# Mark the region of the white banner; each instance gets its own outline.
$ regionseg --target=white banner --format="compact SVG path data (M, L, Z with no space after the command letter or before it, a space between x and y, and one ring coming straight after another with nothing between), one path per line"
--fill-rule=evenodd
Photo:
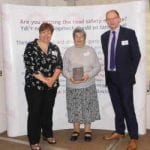
M137 78L137 83L135 87L135 107L138 120L139 124L139 133L144 135L145 131L145 84L145 57L144 59L145 51L145 19L144 14L142 17L142 13L145 9L145 2L130 2L128 3L123 3L107 5L93 6L60 7L26 6L16 5L12 5L6 4L2 5L3 21L3 31L4 59L5 81L5 95L7 108L8 132L8 136L26 135L27 109L27 105L24 92L24 70L23 55L26 44L30 41L34 40L34 38L38 38L38 28L41 23L45 21L52 23L55 27L54 36L53 34L52 42L58 45L63 55L67 47L73 45L72 33L73 29L77 26L83 26L87 33L87 44L95 48L102 66L102 71L97 77L97 88L99 99L99 104L101 116L101 120L94 122L92 127L98 129L105 129L114 130L114 114L111 103L108 93L107 89L104 84L103 57L100 40L100 35L108 29L105 20L105 12L111 9L116 9L119 11L122 18L122 25L135 29L137 34L140 45L142 55L142 59L140 65L138 69ZM54 130L72 128L72 124L68 124L67 118L65 94L65 80L61 75L60 80L60 87L58 92L54 109L54 114L53 118L54 122Z
M6 129L6 123L7 125L6 121L7 123L6 116L6 110L4 96L4 91L3 86L4 88L3 79L3 62L2 47L2 35L1 31L2 25L0 20L0 133L5 131ZM0 15L2 15L1 13L0 11Z

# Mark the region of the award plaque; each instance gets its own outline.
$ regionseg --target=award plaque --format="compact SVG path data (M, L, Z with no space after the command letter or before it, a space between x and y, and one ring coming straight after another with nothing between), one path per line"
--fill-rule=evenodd
M76 81L80 81L84 79L82 79L84 72L83 67L79 67L77 68L73 68L73 79Z

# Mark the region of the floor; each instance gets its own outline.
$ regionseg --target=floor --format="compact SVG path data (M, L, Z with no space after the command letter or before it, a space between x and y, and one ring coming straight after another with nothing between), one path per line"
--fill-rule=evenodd
M54 133L57 140L57 144L51 145L41 139L41 142L42 150L126 150L126 147L128 143L129 139L128 135L126 135L126 137L120 140L108 141L103 140L103 136L109 134L107 135L111 134L111 131L99 130L93 130L93 140L90 142L85 142L84 139L84 135L82 131L79 138L77 142L71 142L69 139L71 134L71 130L69 129L66 130L62 130L56 131ZM11 138L7 137L7 135L5 131L4 133L0 134L0 150L30 150L29 143L28 145L28 140L26 136L17 137L15 138ZM148 130L146 135L144 135L140 136L138 146L138 150L150 150L150 130Z

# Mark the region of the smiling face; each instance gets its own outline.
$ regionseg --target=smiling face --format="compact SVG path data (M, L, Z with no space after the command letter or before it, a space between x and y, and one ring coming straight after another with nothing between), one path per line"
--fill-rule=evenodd
M44 43L49 43L51 40L52 34L50 30L48 29L46 29L40 32L39 33L39 40Z
M46 23L42 23L39 28L39 40L44 43L48 44L51 40L52 35L54 30L54 28L52 24L48 23L44 22Z
M121 20L119 15L118 12L114 11L116 10L110 10L112 11L108 11L106 14L106 21L111 30L113 30L117 28L118 27L119 27Z
M76 32L74 38L74 43L76 47L83 47L85 44L85 37L84 33L80 32Z

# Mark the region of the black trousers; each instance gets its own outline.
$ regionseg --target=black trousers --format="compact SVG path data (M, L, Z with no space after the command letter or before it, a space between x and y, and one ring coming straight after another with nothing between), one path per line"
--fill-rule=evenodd
M41 134L42 131L42 135L46 137L51 137L53 136L53 132L52 128L53 124L52 118L53 114L53 109L55 101L56 94L57 92L57 88L53 88L55 89L41 91L36 89L30 89L26 87L25 90L26 97L28 105L28 115L27 128L27 132L30 144L34 144L39 143Z
M111 99L115 114L115 124L116 132L122 134L124 134L125 130L125 123L126 123L129 135L131 139L138 139L138 126L135 112L134 108L133 95L133 85L131 84L121 85L117 83L118 80L116 76L115 78L115 73L109 74L111 79L109 83L108 84L108 88L110 95Z

